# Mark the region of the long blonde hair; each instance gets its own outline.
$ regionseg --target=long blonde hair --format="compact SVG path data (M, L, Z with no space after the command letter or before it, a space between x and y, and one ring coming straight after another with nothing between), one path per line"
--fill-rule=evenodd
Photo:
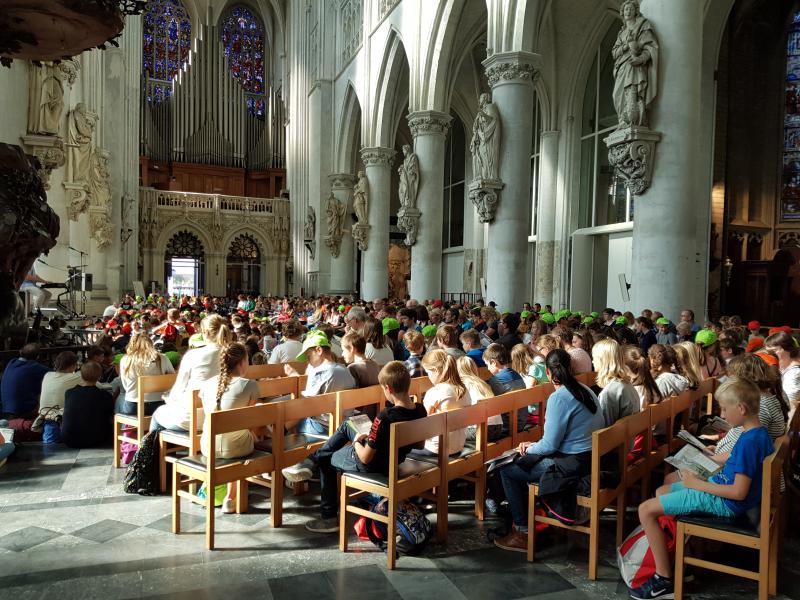
M477 367L473 359L467 356L462 356L456 360L458 374L464 384L470 391L471 399L475 402L484 399L494 397L494 394L489 385L479 377ZM474 390L477 394L473 395Z
M233 372L242 361L247 359L247 351L245 346L240 343L234 343L223 347L219 353L220 368L216 397L215 411L219 411L221 406L221 400L224 393L231 381Z
M126 348L126 353L120 364L120 369L123 376L127 376L131 375L136 376L143 375L145 368L160 358L159 354L149 336L142 334L132 336Z
M513 370L522 375L527 375L534 361L529 348L521 343L513 346L511 353L511 366Z
M206 342L215 344L221 347L228 346L233 340L233 334L226 321L223 317L216 313L206 316L201 323L201 331Z
M701 358L702 350L695 344L687 341L678 343L673 346L677 358L676 365L677 371L688 380L691 388L697 388L703 380L701 372Z
M618 342L610 338L606 338L597 342L592 349L592 357L594 366L597 373L597 386L604 388L614 381L630 382L625 366L622 348Z
M425 354L421 362L424 369L429 372L434 371L439 374L439 380L437 383L445 383L449 384L455 388L459 398L463 397L467 391L459 375L457 364L455 359L445 351L440 349L436 349L430 351Z

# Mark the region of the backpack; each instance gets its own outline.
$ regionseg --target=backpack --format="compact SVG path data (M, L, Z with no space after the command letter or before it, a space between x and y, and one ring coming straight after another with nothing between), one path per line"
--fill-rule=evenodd
M423 550L433 533L433 527L420 508L406 500L402 500L397 507L396 528L396 549L398 554L409 556L417 555ZM387 525L383 523L364 517L360 517L355 525L356 532L361 538L366 533L367 538L382 550L387 550ZM388 499L383 498L370 508L371 512L384 516L388 515Z
M143 438L126 471L123 486L123 490L127 493L137 493L141 495L156 495L160 492L159 461L159 431L164 428L159 428L158 430L147 433Z
M640 525L627 537L617 551L617 564L622 578L627 586L632 589L639 587L655 574L655 561L643 529ZM671 557L674 557L676 542L677 521L675 516L660 516L658 522L665 534L667 543L667 549Z

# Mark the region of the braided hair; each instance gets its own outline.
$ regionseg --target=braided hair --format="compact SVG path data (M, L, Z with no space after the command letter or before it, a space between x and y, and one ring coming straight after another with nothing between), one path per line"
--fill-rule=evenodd
M221 399L230 382L232 374L236 368L242 361L247 359L248 354L245 346L240 343L234 343L223 347L220 351L220 370L217 389L215 411L219 411L221 407Z
M570 392L573 397L584 405L592 414L596 414L598 408L590 390L579 383L572 373L570 355L564 350L559 348L548 353L546 357L546 365L551 374L551 381L555 384L564 386Z

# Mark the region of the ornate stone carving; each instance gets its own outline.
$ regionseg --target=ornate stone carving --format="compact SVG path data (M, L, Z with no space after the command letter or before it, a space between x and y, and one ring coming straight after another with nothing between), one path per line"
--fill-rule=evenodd
M421 213L416 207L420 176L418 156L414 153L409 145L403 145L403 151L405 158L402 164L398 167L399 181L399 197L401 205L399 210L397 223L398 229L406 234L405 243L410 246L415 245Z
M63 141L59 136L41 135L28 135L21 138L25 145L32 149L32 153L39 161L41 168L39 174L46 191L50 189L50 175L54 169L62 167L66 161L66 154Z
M613 98L619 121L619 129L633 126L647 126L647 110L657 94L657 80L659 51L658 42L652 24L641 15L637 0L626 0L622 5L620 11L623 22L623 26L618 35L612 53L614 60L614 75L615 81Z
M96 113L90 111L84 103L79 103L70 114L69 135L70 151L69 149L67 181L72 183L81 184L88 187L89 175L91 165L92 139L98 117Z
M338 258L340 252L345 218L347 213L347 203L337 200L332 191L326 202L325 209L326 207L327 234L325 237L325 243L333 258Z
M353 207L357 220L352 229L352 235L358 246L361 251L366 251L368 247L369 234L370 226L368 222L369 210L368 183L364 171L359 171L357 181L354 188L353 203Z
M386 148L376 147L364 148L361 151L362 160L365 166L380 166L391 167L394 158L396 154L394 150Z
M113 234L112 226L110 222L108 213L101 211L97 211L91 210L89 222L92 237L96 242L98 249L102 250L107 248L111 245Z
M381 19L390 12L399 2L399 0L380 0L379 9L379 15Z
M473 135L470 145L472 155L473 173L475 179L499 180L499 153L501 129L499 113L496 107L491 101L491 95L485 93L480 95L479 102L479 108L473 124Z
M306 248L309 250L312 261L315 257L316 245L316 241L315 237L316 233L316 214L313 206L307 206L307 212L304 227L304 241Z
M368 224L357 222L359 223L354 224L352 230L352 237L356 242L359 250L364 251L368 249L369 232L371 228Z
M411 132L414 137L421 135L431 134L446 135L451 123L452 119L450 115L433 111L420 111L409 114L408 119L409 125Z
M495 216L498 203L498 193L505 185L498 180L474 180L469 186L469 197L475 206L481 223L487 223L493 221Z
M523 81L533 81L536 76L537 71L534 65L528 63L516 61L507 61L503 62L495 62L486 68L487 77L490 87L493 87L502 81L512 81L516 80Z
M64 182L63 185L66 191L66 203L68 216L70 220L77 221L80 215L86 212L89 205L88 186L83 183Z
M57 65L46 63L39 67L32 65L29 69L29 81L28 85L29 95L27 132L32 134L47 135L59 135L64 105L64 82L74 83L77 73L77 63L73 61L65 61Z
M778 239L778 245L779 249L789 248L794 247L800 247L800 231L785 231L780 233Z
M609 149L609 163L615 168L616 172L625 182L626 187L635 195L642 195L649 187L651 182L656 144L661 138L661 134L644 127L630 127L623 129L619 129L606 138L605 142Z

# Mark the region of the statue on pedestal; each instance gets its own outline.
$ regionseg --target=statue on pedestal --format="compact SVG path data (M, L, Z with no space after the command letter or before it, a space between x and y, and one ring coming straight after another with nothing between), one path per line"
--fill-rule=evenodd
M398 168L399 180L399 198L401 206L398 212L397 227L406 234L405 243L410 246L415 245L421 213L416 206L420 177L418 156L414 153L409 145L403 145L404 160Z
M307 212L304 227L304 243L310 254L312 260L315 258L316 244L315 236L316 232L316 214L313 206L307 206Z
M366 251L368 247L368 236L370 227L368 220L369 211L368 184L364 171L359 171L357 183L354 188L353 205L358 222L353 225L352 231L352 235L358 246L361 251Z
M91 236L97 243L98 249L103 249L111 245L112 229L110 222L111 204L110 173L108 169L108 152L101 149L95 148L91 158L91 167L88 193L90 217L89 223Z
M69 139L70 148L69 153L69 181L73 183L84 183L88 184L92 150L92 139L98 118L97 114L89 110L87 106L81 102L73 110L70 116Z
M347 204L337 199L331 191L326 203L326 210L327 232L325 239L326 246L328 247L333 258L337 258L340 253L344 222L347 210Z
M479 99L479 109L473 124L473 135L470 145L473 161L473 179L479 179L495 180L499 179L499 169L500 123L499 113L496 107L491 101L491 96L487 93L482 93Z

